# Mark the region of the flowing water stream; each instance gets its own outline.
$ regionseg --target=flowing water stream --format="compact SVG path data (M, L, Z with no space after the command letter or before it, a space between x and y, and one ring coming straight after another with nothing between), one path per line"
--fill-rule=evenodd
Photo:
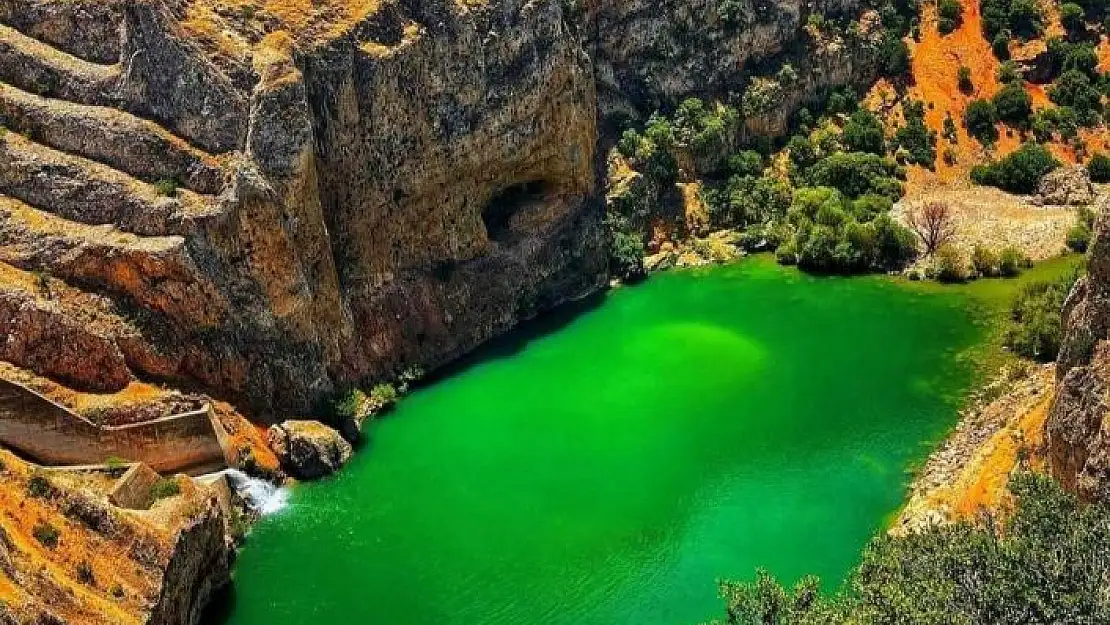
M881 278L815 278L758 258L729 266L665 274L521 330L404 400L399 409L369 429L368 440L347 469L334 479L295 488L286 506L258 523L237 565L234 588L207 620L214 625L380 624L385 625L693 625L720 614L714 581L722 577L747 579L760 566L787 580L815 572L834 588L857 561L861 548L902 502L908 470L951 425L974 377L967 353L989 333L963 291L934 289Z

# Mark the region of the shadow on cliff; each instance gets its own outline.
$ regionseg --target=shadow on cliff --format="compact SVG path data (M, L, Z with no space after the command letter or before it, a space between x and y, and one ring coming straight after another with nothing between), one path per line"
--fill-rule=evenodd
M206 625L221 625L230 622L237 600L235 585L233 581L214 593L210 601L203 611L199 622Z
M511 331L490 341L470 354L431 373L419 382L417 388L433 384L444 379L458 375L477 365L492 361L516 356L531 342L561 330L582 316L600 307L607 297L608 290L601 290L587 297L567 303L527 321L521 323Z

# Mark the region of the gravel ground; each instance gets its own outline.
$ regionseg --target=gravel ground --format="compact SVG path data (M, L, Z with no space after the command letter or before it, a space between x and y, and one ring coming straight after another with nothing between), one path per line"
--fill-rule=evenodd
M1065 249L1067 232L1076 222L1078 210L1072 207L1034 206L1028 197L1010 195L992 187L975 186L968 183L952 183L913 191L895 207L895 216L904 221L906 212L915 206L936 201L948 203L953 211L957 234L955 244L968 252L976 245L983 245L996 251L1008 245L1015 245L1033 260L1041 260L1059 255Z

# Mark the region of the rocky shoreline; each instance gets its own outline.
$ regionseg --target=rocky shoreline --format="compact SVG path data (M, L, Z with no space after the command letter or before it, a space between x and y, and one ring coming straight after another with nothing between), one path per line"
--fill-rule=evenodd
M1004 499L1006 482L1010 472L1021 462L1032 461L1044 455L1042 431L1047 407L1055 388L1055 364L1037 365L1018 363L1012 365L972 396L969 407L962 411L957 425L915 474L904 506L889 530L892 534L905 534L931 525L971 519L984 510L994 509Z

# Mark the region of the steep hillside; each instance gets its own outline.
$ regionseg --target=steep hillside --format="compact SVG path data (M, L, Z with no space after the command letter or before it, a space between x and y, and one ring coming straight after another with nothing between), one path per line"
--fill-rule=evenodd
M0 358L82 390L118 392L137 378L194 388L235 401L261 416L311 411L338 389L438 367L524 319L605 285L607 269L598 173L599 120L641 115L691 94L720 95L748 86L754 67L790 56L808 59L767 119L750 123L752 132L777 132L792 107L816 87L866 81L873 71L865 56L850 64L834 50L810 60L797 45L809 15L859 12L853 1L814 7L790 0L768 4L694 2L674 11L623 0L570 5L557 2L269 2L4 0L0 5L0 170L0 262L4 262L0 323L15 340L0 347Z

